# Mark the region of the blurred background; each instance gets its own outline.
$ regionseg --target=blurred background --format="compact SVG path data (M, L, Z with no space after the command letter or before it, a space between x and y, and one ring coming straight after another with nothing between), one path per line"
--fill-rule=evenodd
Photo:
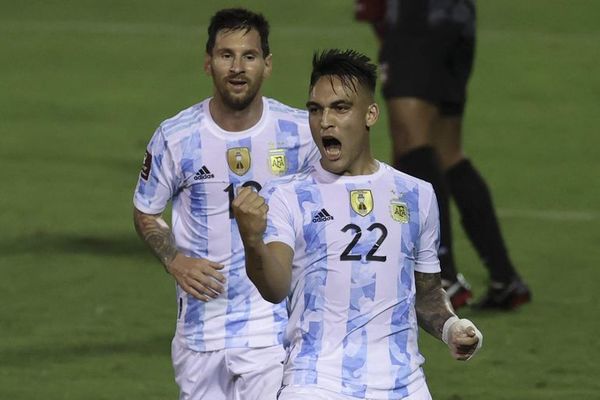
M375 38L368 25L355 22L351 0L255 1L76 0L0 0L0 173L0 399L174 399L177 395L169 353L176 315L174 282L135 235L131 220L133 192L147 142L161 121L210 95L213 85L202 69L208 20L217 9L242 5L265 14L272 26L273 75L262 92L301 109L306 100L312 51L331 47L354 48L377 59ZM460 313L476 322L486 337L483 351L469 363L453 362L445 346L422 333L421 343L429 385L435 399L600 399L599 329L600 189L600 3L596 0L506 0L478 2L478 47L467 107L465 134L466 149L489 182L512 257L533 291L533 302L512 313L476 313L466 309ZM454 218L457 264L480 296L488 283L484 269ZM385 110L372 133L376 156L386 162L390 156Z

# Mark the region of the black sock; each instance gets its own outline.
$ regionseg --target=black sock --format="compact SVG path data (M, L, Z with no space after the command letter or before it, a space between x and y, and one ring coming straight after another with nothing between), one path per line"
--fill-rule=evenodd
M436 157L435 151L432 147L426 146L415 149L395 160L394 167L401 171L431 183L434 189L437 198L440 214L440 250L438 255L440 259L442 279L448 280L454 282L456 279L456 270L452 250L452 237L449 206L449 196L441 168Z
M505 283L518 276L509 258L492 202L491 194L485 182L481 176L475 169L468 159L464 159L449 170L446 174L449 189L451 194L454 198L461 215L461 221L467 235L484 263L489 270L492 281Z

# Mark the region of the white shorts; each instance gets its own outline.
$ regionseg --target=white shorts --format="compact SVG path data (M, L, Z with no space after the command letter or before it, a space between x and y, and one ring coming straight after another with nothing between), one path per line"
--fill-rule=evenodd
M278 396L278 400L355 400L358 398L334 392L315 386L294 386L290 385L282 387ZM430 394L426 383L418 390L407 397L405 397L401 400L433 400Z
M282 381L283 363L285 352L281 345L261 348L237 348L206 352L197 352L189 349L179 341L174 339L172 343L172 358L175 374L175 380L180 390L179 400L275 400Z

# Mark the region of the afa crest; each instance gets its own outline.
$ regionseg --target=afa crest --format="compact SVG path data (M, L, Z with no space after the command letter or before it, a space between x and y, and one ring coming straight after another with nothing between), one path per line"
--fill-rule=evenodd
M241 176L245 174L250 169L251 163L251 159L249 149L245 147L237 147L235 148L231 148L227 150L227 160L229 168L237 175Z
M352 190L350 193L350 201L352 209L358 214L364 217L372 211L373 207L373 198L372 194L370 190Z
M398 222L403 223L408 223L410 219L409 209L406 203L395 201L390 202L390 212L392 219Z
M279 176L285 174L287 171L287 161L285 151L286 150L280 149L269 150L269 163L270 171L275 175Z

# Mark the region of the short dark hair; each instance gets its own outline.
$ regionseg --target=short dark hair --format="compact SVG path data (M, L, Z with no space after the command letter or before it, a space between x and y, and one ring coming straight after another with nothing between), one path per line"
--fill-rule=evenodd
M227 31L244 30L248 32L252 29L256 29L260 36L261 46L263 53L263 57L267 57L270 53L268 38L269 36L269 25L263 14L255 13L243 8L230 8L218 11L211 19L208 29L208 39L206 45L206 50L207 54L211 54L215 45L216 37L219 31L223 30Z
M318 80L324 76L338 77L341 81L343 86L356 92L357 90L356 84L357 82L367 89L371 94L375 93L377 74L377 66L365 55L353 50L328 49L320 53L315 52L313 56L313 68L310 80L310 89L312 89Z

